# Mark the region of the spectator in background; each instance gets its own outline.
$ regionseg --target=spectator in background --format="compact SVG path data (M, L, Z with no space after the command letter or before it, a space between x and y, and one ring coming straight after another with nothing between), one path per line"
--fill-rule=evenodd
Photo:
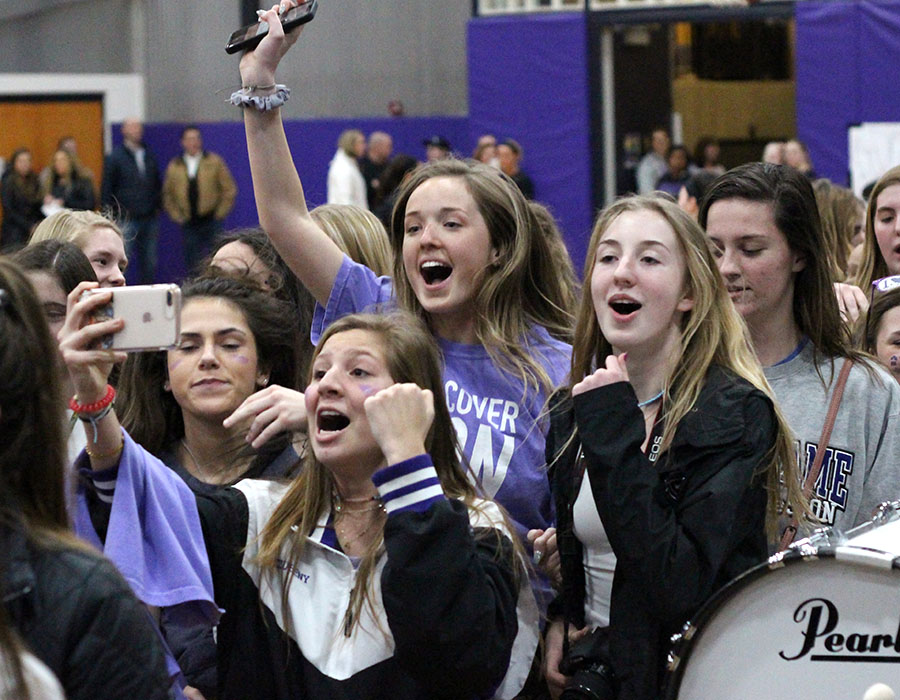
M520 163L524 155L521 145L509 137L497 146L497 156L500 169L515 182L526 199L530 200L534 199L534 186L530 177L521 170Z
M374 210L376 205L377 191L383 174L392 155L393 145L392 137L387 133L380 131L375 131L369 135L367 152L360 162L360 169L366 183L366 190L369 209Z
M645 194L655 191L658 180L668 171L667 157L671 142L667 131L662 128L656 128L651 134L651 150L644 155L637 168L637 185L639 194Z
M162 192L163 205L170 218L182 226L184 257L187 272L191 274L200 260L209 253L215 237L221 233L222 227L221 223L231 211L237 192L234 180L224 160L217 154L204 150L201 132L196 126L186 126L181 135L182 154L172 159L167 167Z
M864 240L865 205L851 190L835 185L825 178L820 178L812 184L827 246L825 252L831 261L833 280L842 281L848 277L848 260L853 247Z
M719 141L711 137L705 136L698 140L695 151L695 160L696 166L691 168L691 174L695 174L698 171L705 171L718 176L725 173L726 168L719 162L721 151Z
M376 215L384 225L386 229L390 227L390 220L399 187L405 182L409 175L419 164L416 159L404 154L400 154L393 158L382 176L381 182L376 197L378 203L374 211Z
M73 136L65 136L60 138L57 144L57 151L63 150L72 156L75 168L79 176L90 181L93 190L96 186L96 182L94 174L91 169L84 165L81 161L77 151L77 142ZM44 167L40 174L41 186L48 189L53 173L53 162Z
M138 284L154 283L157 262L158 212L160 200L160 181L158 165L154 154L143 144L143 124L137 118L128 118L122 123L121 130L123 142L112 151L105 160L101 196L101 205L112 208L123 222L122 226L128 260L138 259Z
M807 176L810 180L814 180L818 177L815 172L809 154L807 146L801 141L797 139L793 139L786 142L784 148L784 164L789 166Z
M438 135L434 135L424 141L423 144L426 148L426 161L430 163L438 161L449 157L452 149L450 143L444 138Z
M689 178L682 186L678 195L678 203L682 210L689 214L695 221L698 219L699 207L708 188L717 176L713 173L701 170Z
M20 148L14 151L9 161L9 170L5 174L0 185L0 200L2 200L3 215L2 228L0 228L0 251L7 253L12 252L24 246L35 224L43 218L40 210L41 198L39 179L32 169L32 154L28 148Z
M496 137L492 134L485 134L479 137L476 147L473 153L473 158L483 163L499 168L499 162L497 156L497 146Z
M762 162L776 165L780 165L784 163L784 154L785 146L784 142L778 141L773 141L766 144L763 151L761 160Z
M58 149L53 156L50 175L46 183L42 183L43 187L43 213L48 216L62 208L77 210L93 210L96 205L94 187L92 181L82 176L75 157L66 150Z
M667 156L667 170L656 183L656 190L665 192L675 198L677 198L683 185L691 178L688 169L689 158L687 149L681 145L672 146Z
M366 192L366 183L359 166L358 159L364 155L366 150L366 143L364 135L358 130L352 129L343 131L338 140L338 148L330 164L327 177L327 204L352 204L367 209L369 204Z

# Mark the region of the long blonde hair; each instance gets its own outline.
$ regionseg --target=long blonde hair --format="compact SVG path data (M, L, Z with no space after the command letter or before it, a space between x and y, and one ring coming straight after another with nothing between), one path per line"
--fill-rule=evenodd
M472 305L476 337L495 365L521 379L526 391L533 389L549 392L555 387L548 374L531 349L532 325L543 326L554 338L566 337L571 328L571 312L556 280L548 239L540 233L540 225L517 186L497 169L471 160L444 159L418 167L401 187L393 210L389 234L394 254L394 289L401 307L411 311L429 323L429 318L416 297L405 271L402 250L405 233L405 213L408 201L413 192L427 180L438 177L456 178L473 198L485 222L493 247L498 253L496 262L486 269Z
M98 229L111 229L124 240L123 232L117 223L110 218L94 211L64 209L53 214L42 221L36 226L28 244L46 240L58 240L73 243L83 250L87 243L87 239Z
M328 236L354 261L364 265L380 276L387 276L391 274L392 255L388 236L383 224L373 213L358 206L345 204L323 204L310 211L310 215Z
M661 217L672 228L686 263L685 294L693 300L693 307L683 314L680 343L680 357L671 376L666 381L663 402L664 427L662 449L668 449L680 422L695 405L711 366L718 365L744 379L774 400L773 395L750 343L746 326L727 293L703 230L673 202L658 196L648 195L620 199L601 213L593 229L583 279L589 280L595 264L598 244L614 220L625 212L649 211ZM795 513L804 514L809 511L801 492L797 461L788 426L775 404L777 436L765 470L769 500L767 511L767 531L772 539L776 535L777 519L784 511L784 496ZM570 387L604 365L606 357L612 353L612 347L601 331L590 291L590 285L586 283L578 312L573 347Z
M900 184L900 166L895 166L884 173L878 180L869 197L865 219L865 237L863 245L863 257L854 283L868 294L873 281L888 276L890 272L879 248L874 229L874 221L877 208L878 197L887 187Z
M432 459L446 497L462 500L468 507L477 509L476 502L481 498L460 463L455 433L444 398L440 358L436 342L420 320L405 312L392 312L387 314L355 314L346 316L332 323L322 335L313 357L313 363L331 336L351 330L364 330L379 336L390 375L397 382L412 382L433 392L435 416L424 445ZM287 612L288 592L293 578L290 572L302 556L306 543L306 535L312 532L323 515L329 512L334 484L330 471L316 458L313 450L307 450L302 472L292 483L260 533L259 565L274 575L282 568L282 606ZM362 606L366 603L372 606L371 591L372 579L383 543L383 528L362 556L345 621L347 633L358 623ZM290 547L290 567L278 567L277 563L286 544ZM509 533L513 532L505 520L501 524Z

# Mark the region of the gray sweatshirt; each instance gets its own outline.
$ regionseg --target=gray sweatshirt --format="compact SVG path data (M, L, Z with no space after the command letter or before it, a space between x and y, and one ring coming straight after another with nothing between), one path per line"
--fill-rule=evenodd
M811 502L812 511L823 523L844 531L869 519L874 508L881 502L900 498L900 385L885 371L878 366L873 373L856 363L850 372ZM842 359L835 359L832 377L831 362L820 357L820 369L827 385L827 390L816 370L811 343L807 343L801 352L788 362L765 369L765 375L773 389L780 407L794 435L800 462L800 470L804 479L815 458L831 399L833 386L841 367Z

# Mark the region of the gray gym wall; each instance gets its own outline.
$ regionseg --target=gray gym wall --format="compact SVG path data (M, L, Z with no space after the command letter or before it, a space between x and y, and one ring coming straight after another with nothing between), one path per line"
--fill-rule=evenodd
M147 122L239 120L241 112L225 104L226 97L239 85L238 57L226 55L223 48L229 35L240 23L240 0L0 0L0 73L142 73L145 77ZM319 14L281 66L277 79L293 89L292 118L331 116L386 116L389 100L401 99L409 115L463 115L467 114L466 25L471 13L471 0L319 0Z

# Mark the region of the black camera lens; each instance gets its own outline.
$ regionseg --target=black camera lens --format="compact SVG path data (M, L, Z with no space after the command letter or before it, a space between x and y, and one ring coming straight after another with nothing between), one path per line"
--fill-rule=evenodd
M602 663L596 663L576 672L570 679L559 700L615 700L616 694L612 679L612 671L609 665Z

